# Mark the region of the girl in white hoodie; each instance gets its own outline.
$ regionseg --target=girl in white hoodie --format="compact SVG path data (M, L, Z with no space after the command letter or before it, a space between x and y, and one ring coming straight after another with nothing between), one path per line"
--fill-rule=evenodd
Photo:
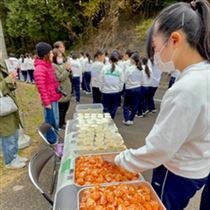
M93 103L101 103L102 97L102 95L100 89L100 84L99 79L103 66L104 68L105 51L101 49L102 50L98 50L94 56L95 60L91 67L91 79L92 91Z
M151 86L152 78L152 70L149 68L148 63L148 59L146 58L142 58L143 67L142 74L142 79L141 90L140 101L138 109L138 117L142 117L146 116L149 112L149 97L150 91L149 87Z
M131 57L131 66L129 67L125 70L125 95L123 109L124 121L122 122L126 125L132 125L136 112L137 112L140 100L141 83L142 79L142 70L143 70L140 57L138 53L133 53Z
M112 118L114 119L119 103L120 92L123 90L124 80L124 75L122 70L117 64L117 63L119 59L119 55L120 54L115 51L111 53L110 60L110 64L105 66L102 70L100 77L100 89L103 95L102 97L102 101L104 108L104 112L109 112Z
M150 31L148 57L154 57L154 62L160 70L168 73L177 69L181 72L180 78L165 94L162 101L160 112L152 129L146 138L145 146L138 149L132 149L126 150L119 154L115 160L116 164L121 166L130 171L141 172L154 168L152 180L152 185L155 190L161 199L167 210L182 210L186 208L190 199L194 196L196 192L204 186L207 181L208 175L210 171L210 32L210 4L205 0L198 0L190 3L179 2L172 5L161 12L155 20ZM209 200L209 196L204 198L204 202ZM207 210L206 205L203 210Z

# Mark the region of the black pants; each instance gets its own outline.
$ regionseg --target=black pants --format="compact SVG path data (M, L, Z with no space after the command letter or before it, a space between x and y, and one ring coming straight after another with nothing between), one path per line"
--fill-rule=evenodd
M21 71L22 74L25 82L27 81L27 71Z
M209 210L210 208L210 196L209 198L210 192L210 174L209 174L207 182L204 188L202 193L200 206L200 210Z
M70 103L70 101L66 102L62 102L64 103L59 102L59 128L62 128L65 124L65 117L69 107Z
M102 101L102 95L100 89L97 87L92 87L92 91L93 103L101 103Z
M120 93L103 93L102 99L102 103L104 107L104 112L106 113L110 113L110 114L112 118L113 119L114 119L116 114L119 103L119 101Z
M207 176L206 178L198 179L192 179L179 176L169 171L162 165L157 168L153 170L152 185L158 195L165 206L167 210L182 210L186 208L188 204L190 199L194 196L197 191L202 188L207 181ZM205 210L209 210L209 208L205 208Z
M30 78L30 82L33 82L34 81L34 77L33 73L34 75L34 70L32 69L30 70L28 70L29 78Z

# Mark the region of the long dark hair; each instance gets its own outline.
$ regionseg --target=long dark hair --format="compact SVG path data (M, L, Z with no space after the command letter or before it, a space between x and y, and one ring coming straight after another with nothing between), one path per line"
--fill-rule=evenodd
M154 53L155 53L154 51L152 39L154 28L155 27L151 27L148 31L146 43L147 48L146 46L146 49L147 55L150 60L151 60L152 64L154 64Z
M138 53L134 53L131 55L131 59L134 60L137 67L140 71L143 70L142 65L141 59Z
M89 53L87 53L85 54L88 59L88 62L91 63L91 57Z
M145 67L145 72L149 79L151 77L151 73L149 68L148 65L148 59L145 57L143 57L142 60L143 64Z
M151 30L151 34L157 33L161 33L166 36L166 41L170 37L171 33L180 29L185 33L187 41L191 47L197 49L201 56L208 60L210 63L210 5L207 0L197 0L190 3L186 3L182 2L173 4L165 9L159 14L155 20ZM148 44L146 48L152 48ZM147 49L147 52L151 52L151 50Z
M111 73L112 72L114 72L116 65L115 67L115 62L116 64L119 60L119 55L118 50L117 52L116 50L112 52L110 56L110 58L109 58L112 63Z

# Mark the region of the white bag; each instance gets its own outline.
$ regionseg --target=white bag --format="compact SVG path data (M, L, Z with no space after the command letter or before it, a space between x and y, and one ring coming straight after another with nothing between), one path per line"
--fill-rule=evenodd
M13 99L9 96L3 96L2 92L0 90L0 116L2 117L10 114L17 111L18 109L18 108Z

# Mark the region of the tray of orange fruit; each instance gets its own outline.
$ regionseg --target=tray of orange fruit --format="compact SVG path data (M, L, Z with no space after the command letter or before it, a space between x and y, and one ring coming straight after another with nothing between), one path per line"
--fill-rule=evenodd
M97 185L93 187L88 187L81 189L78 193L77 198L77 202L78 210L166 210L166 209L160 200L152 187L148 182L142 181L130 183L125 183L121 184L117 183L104 185Z
M140 174L136 173L132 173L122 168L115 165L114 162L115 156L119 154L120 153L114 152L112 153L96 154L80 156L76 157L74 163L74 174L73 181L74 179L74 184L79 187L90 186L99 184L110 183L121 183L130 181L134 181L143 180L143 176Z

